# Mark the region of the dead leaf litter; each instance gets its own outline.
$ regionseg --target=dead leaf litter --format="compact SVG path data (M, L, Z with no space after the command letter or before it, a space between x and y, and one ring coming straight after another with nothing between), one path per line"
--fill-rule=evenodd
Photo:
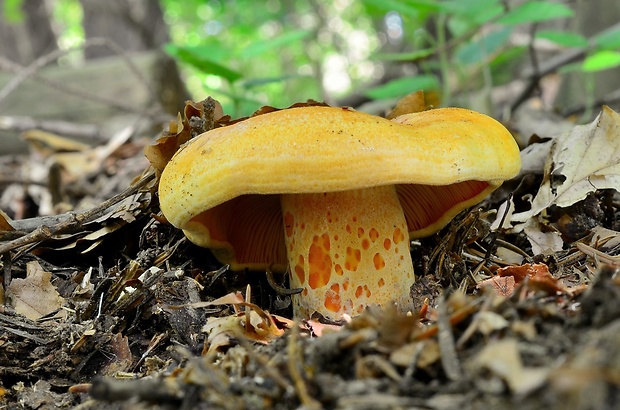
M620 278L619 169L620 116L608 108L590 125L579 126L544 143L549 154L540 163L540 148L532 144L521 153L529 173L510 181L483 204L463 213L439 234L412 243L417 280L412 289L416 310L405 316L389 306L368 308L360 315L338 323L292 320L290 296L278 290L285 278L254 272L231 272L208 252L191 244L160 215L156 192L157 176L176 149L198 133L231 123L214 100L190 103L157 144L145 150L155 172L144 172L143 139L125 133L101 148L82 147L47 135L30 134L28 141L38 147L28 160L42 164L40 173L19 174L23 181L9 183L0 199L0 247L3 282L0 299L0 406L31 408L153 408L282 409L297 408L366 409L421 408L427 409L536 408L605 409L620 407ZM68 151L75 155L73 159L58 154Z

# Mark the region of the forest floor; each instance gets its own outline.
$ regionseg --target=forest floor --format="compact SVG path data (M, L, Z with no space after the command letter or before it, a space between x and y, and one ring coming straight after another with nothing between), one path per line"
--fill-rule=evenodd
M319 320L293 320L290 298L273 288L264 272L229 272L206 250L195 246L160 216L156 176L142 152L153 139L119 138L102 148L70 147L47 138L26 156L1 159L4 191L0 204L14 219L0 215L0 250L4 286L0 288L0 408L157 409L461 409L620 409L620 213L620 198L612 182L593 189L595 172L583 173L584 161L575 166L557 147L565 142L559 138L532 142L529 154L543 152L536 163L524 160L524 171L478 206L462 213L440 233L411 243L417 279L411 291L417 309L407 316L388 308L371 308L344 323L323 323ZM609 109L589 125L575 128L570 135L609 144L609 158L598 159L597 184L616 171L601 176L600 169L615 166L614 146L620 138L618 115ZM159 144L163 162L198 121L202 126L214 118L197 103ZM43 178L23 181L23 169L41 167ZM572 152L582 160L591 155L571 139ZM549 159L563 167L561 176L548 170ZM547 189L556 196L542 204L537 198ZM505 223L491 229L491 222L501 215ZM514 203L514 211L500 207L507 201Z

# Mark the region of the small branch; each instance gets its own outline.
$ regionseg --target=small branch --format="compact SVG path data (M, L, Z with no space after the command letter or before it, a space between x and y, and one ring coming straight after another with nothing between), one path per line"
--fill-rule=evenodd
M25 116L0 116L0 130L9 130L19 132L33 129L37 129L69 137L77 137L99 142L104 140L102 135L98 126L91 124L83 124L57 120L43 120Z
M133 195L155 178L154 172L150 171L136 183L117 195L105 201L99 205L83 212L77 213L71 212L57 216L59 221L54 225L49 226L41 224L33 231L19 238L0 245L0 255L14 250L26 245L51 238L52 236L80 226L85 223L104 214L106 210L129 196ZM19 223L13 221L11 225L19 229ZM41 218L33 218L40 220Z

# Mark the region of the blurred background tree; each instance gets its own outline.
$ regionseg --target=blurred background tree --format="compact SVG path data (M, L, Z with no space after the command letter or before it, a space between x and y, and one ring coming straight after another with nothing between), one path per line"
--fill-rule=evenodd
M620 7L615 0L536 1L524 0L269 0L261 2L250 0L109 0L1 0L0 53L6 70L7 60L26 67L53 50L76 48L72 53L59 54L54 63L68 68L90 60L119 54L111 47L79 47L92 38L106 37L129 57L151 50L162 50L174 60L159 55L157 74L146 75L158 83L157 94L169 113L175 112L186 97L201 99L208 95L216 97L233 116L246 115L262 105L287 106L300 100L313 99L382 113L398 98L419 88L439 93L442 104L461 105L496 115L513 111L529 98L547 93L543 101L550 107L577 113L586 111L602 103L617 104L620 85ZM598 13L581 13L585 9L601 11L606 18L594 18ZM569 83L561 81L565 73L571 72ZM562 99L555 99L561 89Z

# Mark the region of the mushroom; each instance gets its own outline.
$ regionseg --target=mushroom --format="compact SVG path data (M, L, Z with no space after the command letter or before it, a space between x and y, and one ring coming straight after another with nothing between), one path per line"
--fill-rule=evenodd
M477 203L520 170L519 149L510 133L494 119L466 109L444 108L404 115L391 120L345 108L317 107L292 108L260 115L200 135L178 151L162 173L159 188L161 209L165 217L195 244L212 249L214 255L233 269L288 270L291 287L303 290L292 298L295 316L308 317L317 312L329 318L338 319L344 314L357 315L368 305L395 303L402 312L411 308L410 287L415 281L409 240L431 234L442 228L460 211Z

